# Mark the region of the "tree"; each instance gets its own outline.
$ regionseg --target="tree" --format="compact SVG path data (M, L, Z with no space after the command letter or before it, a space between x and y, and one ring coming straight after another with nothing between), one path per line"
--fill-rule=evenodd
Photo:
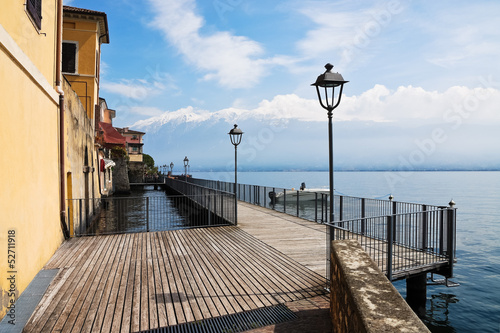
M147 154L143 154L143 161L147 169L151 169L154 168L155 163L153 158L149 155Z
M155 167L155 163L153 158L149 155L147 154L143 154L143 161L145 168L146 175L152 176L153 175L158 174L158 167Z

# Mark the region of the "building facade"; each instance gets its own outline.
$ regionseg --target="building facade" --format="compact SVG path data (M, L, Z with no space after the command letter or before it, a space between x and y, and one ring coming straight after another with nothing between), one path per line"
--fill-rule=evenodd
M15 301L64 240L64 222L61 218L61 206L60 113L61 80L57 67L58 21L62 1L45 1L42 8L42 1L12 0L2 2L0 13L0 103L0 138L4 144L0 161L0 183L2 187L0 194L0 210L2 214L0 226L0 247L3 251L0 260L0 319L6 314L11 318ZM9 281L6 276L12 277Z
M99 92L101 47L103 43L109 43L109 36L107 18L106 14L103 12L67 6L64 6L64 17L62 51L62 72L70 83L73 89L79 97L90 119L94 119L95 113L100 112L99 101Z
M0 258L0 318L13 315L15 301L64 240L71 235L80 222L71 199L83 199L84 219L92 216L96 207L93 199L101 196L99 180L99 147L95 141L95 116L98 100L100 45L109 41L105 14L72 7L63 7L62 0L49 1L33 0L3 1L0 13L0 118L0 138L6 143L2 152L5 158L0 159L0 183L4 189L0 193L0 208L2 215L0 226L0 247L9 252ZM79 47L74 49L77 73L64 74L71 66L64 38ZM11 279L3 278L7 273ZM64 37L63 32L63 13L64 17Z

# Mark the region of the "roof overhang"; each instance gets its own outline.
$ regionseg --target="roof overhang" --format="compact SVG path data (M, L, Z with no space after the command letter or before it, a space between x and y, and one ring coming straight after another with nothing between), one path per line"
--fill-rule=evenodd
M101 42L109 44L109 31L108 27L107 16L105 12L101 12L87 9L80 8L68 6L63 6L63 18L69 18L85 20L97 21L99 25L100 33L100 37L102 37Z

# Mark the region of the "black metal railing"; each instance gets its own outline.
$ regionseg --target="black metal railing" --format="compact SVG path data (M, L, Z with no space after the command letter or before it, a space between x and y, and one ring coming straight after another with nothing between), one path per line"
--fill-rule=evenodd
M314 192L246 184L238 184L238 200L272 209L330 226L327 230L327 250L332 239L357 239L391 280L403 277L406 272L432 266L441 274L450 278L453 273L453 263L455 259L456 209L452 207L439 206L338 195L334 195L334 222L329 221L329 193ZM188 178L188 182L203 186L234 193L234 183L192 178ZM329 250L326 256L328 273L330 264Z
M95 199L74 199L68 200L68 218L72 235L79 236L125 233L157 231L225 225L233 224L234 218L234 204L223 197L209 192L189 195L172 195L157 197L111 197ZM89 215L85 205L90 205L94 207L93 212Z
M165 178L164 183L167 187L181 195L188 197L192 201L204 209L208 210L216 217L223 219L229 224L235 224L235 207L234 194L224 191L198 185L182 180L170 178Z
M456 231L456 208L446 207L416 212L410 212L373 217L358 218L329 223L330 231L333 235L327 239L341 240L346 239L355 239L364 248L390 280L394 280L405 277L409 271L432 269L447 277L451 277L453 273L452 268L456 253L455 235Z
M313 192L282 188L265 186L244 184L238 184L238 200L279 211L313 221L321 223L325 223L330 222L328 218L329 214L329 194L322 192ZM381 216L393 214L400 214L439 209L443 207L436 206L376 199L363 198L339 195L334 195L334 220L339 221L367 217ZM187 178L189 183L230 193L234 193L234 183L227 182L193 178ZM279 194L279 196L275 201L272 197Z

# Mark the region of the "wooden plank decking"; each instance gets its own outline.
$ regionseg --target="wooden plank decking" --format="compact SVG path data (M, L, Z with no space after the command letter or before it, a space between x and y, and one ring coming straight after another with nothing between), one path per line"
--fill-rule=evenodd
M51 284L25 328L26 332L117 331L136 332L240 312L315 296L324 293L324 278L250 235L237 227L210 228L78 238L65 242L44 269L60 269L59 273Z
M238 226L245 231L300 263L310 269L326 277L327 261L327 235L326 226L280 212L247 203L239 202L238 207ZM393 277L400 278L427 271L431 271L448 264L445 257L426 252L408 248L397 245L393 245ZM345 232L344 237L356 239L384 273L387 271L387 242L381 240Z
M53 280L25 328L25 332L70 332L75 331L136 332L217 317L313 297L324 294L326 267L326 226L260 207L240 202L238 206L238 227L222 227L76 238L70 239L61 246L44 269L59 269L59 274ZM366 249L383 270L385 263L384 251L378 251L385 245L381 242L364 240ZM429 259L423 254L416 256L405 249L397 249L393 261L400 266L408 265L409 260Z

